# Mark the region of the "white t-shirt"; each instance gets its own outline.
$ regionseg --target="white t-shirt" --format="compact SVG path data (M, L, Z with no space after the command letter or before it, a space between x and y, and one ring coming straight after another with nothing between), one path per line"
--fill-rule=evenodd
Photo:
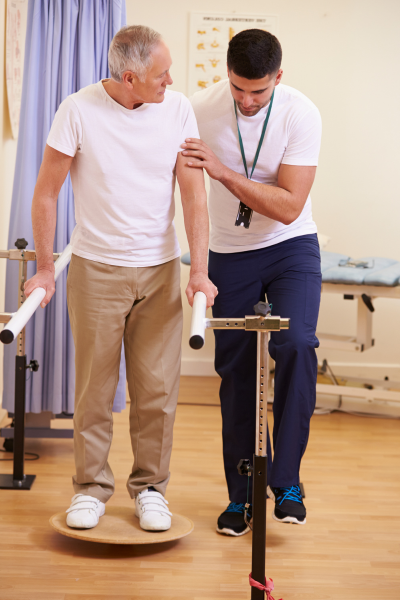
M198 130L194 113L189 101L183 94L167 90L163 103L144 104L133 111L121 106L108 95L101 81L69 96L60 106L56 114L47 142L49 146L74 158L70 171L75 201L76 226L71 237L73 253L89 260L118 266L145 267L164 263L180 256L180 250L173 222L175 211L174 196L176 159L181 145L187 137L198 137Z
M279 84L275 89L274 99L266 132L252 180L274 186L277 186L278 172L281 164L306 166L317 166L321 136L321 119L318 109L307 97L287 85ZM235 225L240 201L220 182L210 179L209 209L211 224L210 249L220 253L231 253L267 247L296 236L314 233L318 230L312 218L310 195L301 214L292 224L286 225L262 215L254 211L249 229ZM223 80L207 89L196 93L191 99L197 120L201 138L214 152L221 162L237 173L245 174L239 143L233 98L231 94L229 80ZM238 110L238 118L246 159L249 177L269 104L254 116L246 117Z

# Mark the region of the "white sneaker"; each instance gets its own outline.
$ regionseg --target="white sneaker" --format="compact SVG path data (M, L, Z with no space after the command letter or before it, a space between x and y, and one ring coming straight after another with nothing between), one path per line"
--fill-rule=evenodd
M135 514L140 520L140 527L145 530L152 531L163 531L168 530L171 526L171 518L172 514L167 507L168 503L161 493L147 489L138 494L135 500Z
M87 529L95 527L99 523L99 518L105 514L105 504L96 498L89 495L77 494L72 498L70 507L66 512L68 513L66 521L67 525L72 528L78 528Z

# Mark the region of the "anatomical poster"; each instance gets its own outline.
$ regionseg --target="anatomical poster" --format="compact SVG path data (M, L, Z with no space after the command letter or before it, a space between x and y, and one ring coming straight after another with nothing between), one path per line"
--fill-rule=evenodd
M227 77L226 57L229 42L232 37L243 30L256 28L266 30L277 36L278 30L278 16L273 16L250 14L232 14L204 13L192 12L190 15L188 96L190 96L199 90L204 89Z

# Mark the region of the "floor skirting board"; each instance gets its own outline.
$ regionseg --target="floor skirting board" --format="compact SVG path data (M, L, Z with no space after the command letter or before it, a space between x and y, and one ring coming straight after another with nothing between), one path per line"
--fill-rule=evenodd
M381 378L388 377L394 380L400 380L400 364L394 363L367 363L349 361L348 362L328 361L335 374L358 377L368 377ZM189 358L182 358L181 374L185 376L217 376L214 367L214 361L210 358L199 359Z
M181 365L181 376L213 376L218 377L214 367L214 363L213 359L201 359L183 358Z

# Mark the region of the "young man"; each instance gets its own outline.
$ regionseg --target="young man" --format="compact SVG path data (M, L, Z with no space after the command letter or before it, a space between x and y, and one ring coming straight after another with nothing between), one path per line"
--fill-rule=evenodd
M315 406L317 365L315 349L319 345L315 333L319 309L321 280L319 247L309 194L314 180L320 147L321 123L319 112L312 102L297 90L282 84L281 47L275 36L263 31L254 29L239 33L230 41L228 53L228 79L194 95L192 103L198 122L201 140L186 140L184 156L201 159L202 163L187 163L193 168L205 168L211 179L209 205L211 224L209 275L220 291L213 308L213 317L241 317L254 313L253 306L267 295L273 314L291 318L290 330L271 334L269 353L276 362L274 406L274 460L269 469L269 494L275 498L274 518L280 521L303 524L307 521L299 486L300 462L307 445L310 419ZM223 453L230 505L219 517L217 531L235 536L245 534L249 529L244 520L244 505L247 499L247 478L239 476L236 468L240 458L252 458L255 441L256 361L256 333L216 331L216 369L222 379L220 393L223 422Z
M48 290L42 305L47 304L54 292L53 244L56 221L56 204L59 190L70 170L74 193L77 224L71 238L73 253L68 276L68 306L76 353L76 384L74 434L76 474L73 479L75 494L68 512L67 523L72 528L90 528L96 526L114 489L114 478L107 460L112 438L112 405L118 381L122 339L124 339L130 400L130 429L134 463L127 485L129 494L136 499L136 512L142 528L148 530L168 530L171 524L171 515L164 497L168 482L173 429L179 384L182 317L180 282L180 251L173 223L175 172L180 186L187 235L194 260L186 293L191 304L195 291L204 291L211 306L217 291L207 277L208 218L203 173L188 168L179 147L187 136L199 136L191 104L182 94L165 90L173 82L169 72L172 61L167 47L157 32L141 25L122 28L113 39L108 53L111 78L89 86L70 96L61 104L51 128L33 199L32 214L37 261L37 274L25 284L26 296L39 286Z

